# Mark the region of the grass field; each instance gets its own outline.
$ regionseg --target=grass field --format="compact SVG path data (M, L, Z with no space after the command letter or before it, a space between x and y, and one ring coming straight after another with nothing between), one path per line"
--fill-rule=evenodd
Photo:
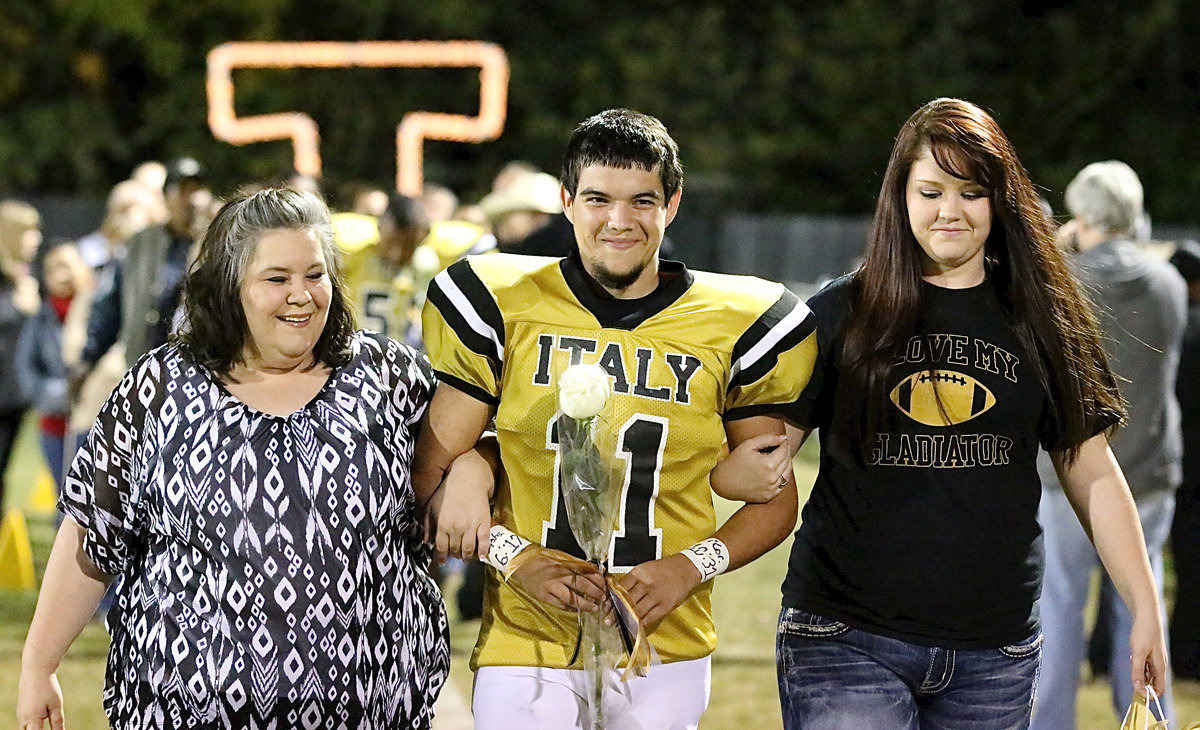
M775 677L774 650L775 625L779 604L779 585L786 568L788 542L753 564L719 579L713 596L721 643L714 657L712 699L701 727L723 730L729 728L763 730L781 727ZM108 638L99 623L91 624L73 646L60 671L69 730L99 730L106 727L100 701ZM34 605L33 595L0 592L0 727L9 726L14 713L21 648ZM1106 683L1089 681L1080 689L1079 727L1090 730L1119 727L1111 706ZM31 429L25 430L9 478L10 505L20 506L41 465ZM469 697L471 676L466 665L478 622L455 622L451 632L454 655L451 683L464 697ZM1193 721L1200 721L1200 683L1182 683L1176 687L1177 716ZM30 518L30 529L39 575L54 534L50 517ZM810 485L815 474L810 444L796 465L799 484ZM727 514L733 505L726 503L719 506Z

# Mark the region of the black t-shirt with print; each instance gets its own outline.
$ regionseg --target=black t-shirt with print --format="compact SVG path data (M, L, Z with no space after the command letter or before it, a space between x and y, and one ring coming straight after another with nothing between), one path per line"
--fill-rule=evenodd
M1035 605L1042 577L1041 532L1036 519L1041 489L1035 461L1041 445L1057 445L1044 391L990 284L954 290L923 283L924 310L919 335L908 342L891 373L876 445L864 463L849 451L846 438L831 438L842 328L849 309L851 279L844 276L814 296L808 303L818 321L818 366L794 416L804 427L820 429L820 470L795 539L783 588L785 606L811 611L872 632L919 644L952 648L1000 647L1028 638L1038 626Z

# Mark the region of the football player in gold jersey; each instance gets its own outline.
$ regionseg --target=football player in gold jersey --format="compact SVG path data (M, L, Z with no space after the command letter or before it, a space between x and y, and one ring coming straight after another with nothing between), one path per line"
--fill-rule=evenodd
M563 173L563 206L574 228L578 251L564 259L503 255L467 258L438 275L431 285L424 315L426 347L440 381L419 443L413 476L419 499L427 500L440 547L458 554L487 553L489 565L506 565L511 553L532 543L579 556L557 485L554 375L570 363L596 363L612 377L611 420L617 435L616 456L627 463L621 517L607 569L621 577L663 663L651 667L647 676L619 683L605 696L606 712L621 727L692 728L707 704L711 653L717 645L710 604L711 577L752 561L781 542L794 527L798 500L788 464L773 499L743 506L720 527L716 525L709 476L727 449L756 438L781 443L785 419L812 372L817 348L809 309L781 285L757 279L697 272L657 257L663 234L679 208L682 176L676 145L658 119L625 110L610 110L583 122L569 141ZM584 674L570 663L577 633L576 609L601 610L606 600L600 576L563 567L541 551L506 577L498 570L489 572L481 633L473 657L475 727L580 727ZM451 460L471 450L493 417L502 468L488 511L489 484L440 486ZM719 556L715 566L698 559L701 553Z
M379 218L357 213L336 213L331 218L335 239L342 254L345 279L361 325L421 349L420 312L430 278L463 256L486 252L495 248L495 238L476 224L454 220L431 223L418 200L394 192L389 198L386 209Z

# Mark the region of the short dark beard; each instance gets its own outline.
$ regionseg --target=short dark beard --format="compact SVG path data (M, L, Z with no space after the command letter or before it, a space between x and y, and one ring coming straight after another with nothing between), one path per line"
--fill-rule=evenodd
M598 263L590 273L597 283L609 290L621 292L636 282L645 270L645 263L626 273L618 274L607 269Z

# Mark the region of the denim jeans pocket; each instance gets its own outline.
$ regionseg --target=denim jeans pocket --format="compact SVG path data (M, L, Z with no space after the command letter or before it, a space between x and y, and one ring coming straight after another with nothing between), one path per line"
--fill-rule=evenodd
M1002 647L998 650L1004 655L1015 659L1024 659L1037 654L1041 649L1043 641L1043 634L1039 633L1022 642Z
M828 638L838 636L847 632L850 628L847 624L809 612L793 608L785 608L781 611L778 626L778 632L781 637L785 635L812 638Z

